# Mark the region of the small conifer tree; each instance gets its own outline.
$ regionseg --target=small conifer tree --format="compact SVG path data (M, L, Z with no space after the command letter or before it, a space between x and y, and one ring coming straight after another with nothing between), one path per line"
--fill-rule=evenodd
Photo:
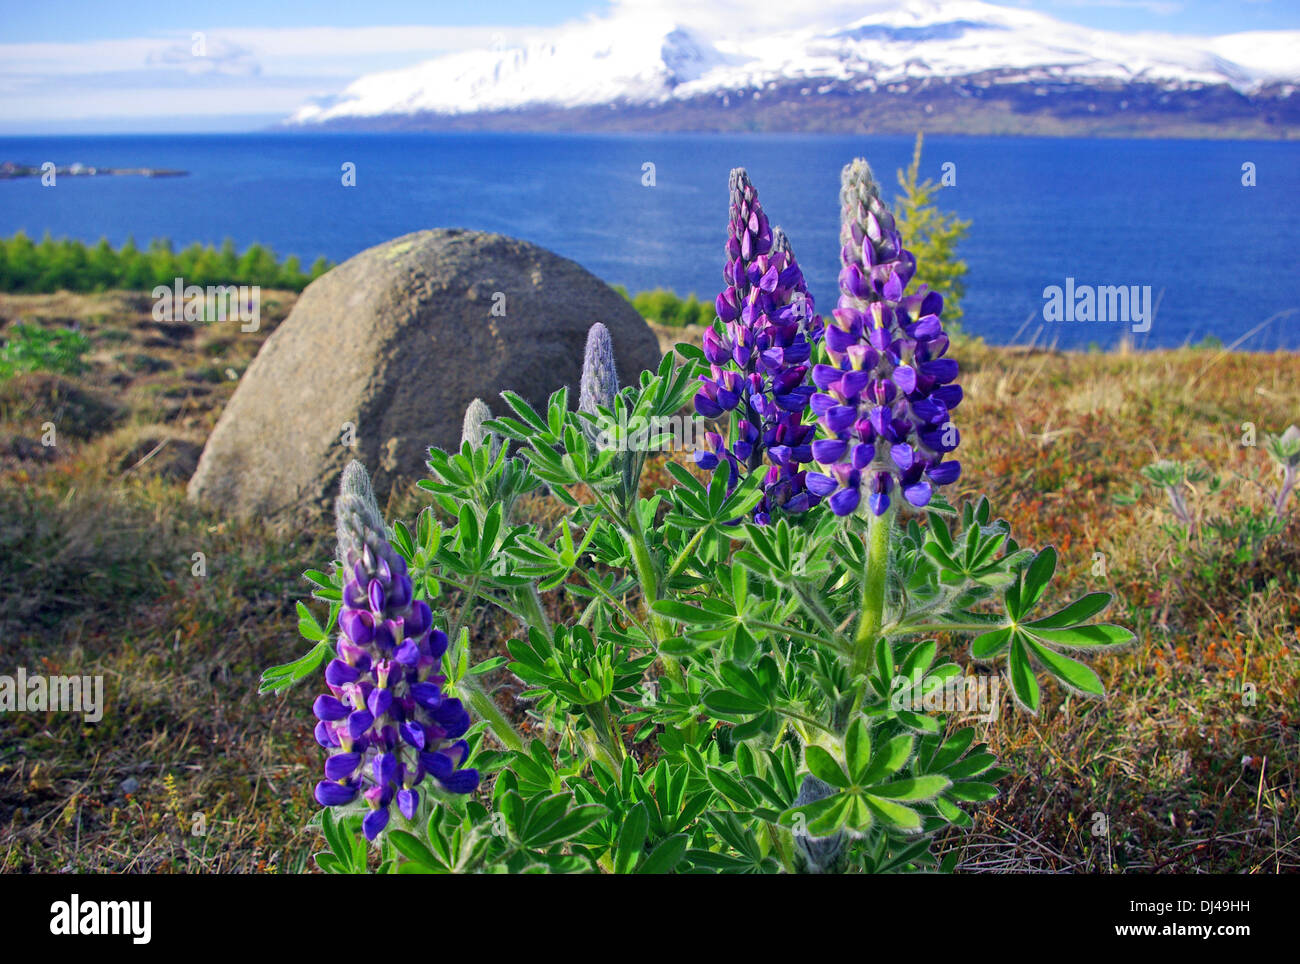
M963 279L969 268L956 254L957 244L967 235L971 222L939 210L935 198L942 186L929 179L918 180L924 133L918 132L910 166L904 172L901 168L896 175L902 192L895 200L894 209L898 231L906 238L919 266L917 280L941 294L944 300L944 324L951 331L962 316L960 301L965 291Z

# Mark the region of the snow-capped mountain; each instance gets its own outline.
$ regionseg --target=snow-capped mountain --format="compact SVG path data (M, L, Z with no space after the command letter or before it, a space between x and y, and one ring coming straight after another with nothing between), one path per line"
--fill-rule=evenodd
M1040 13L971 0L907 0L837 28L815 27L726 36L636 8L558 28L521 47L461 52L432 59L416 66L361 77L336 97L302 107L287 123L300 126L420 117L448 119L505 112L590 110L610 106L666 112L676 105L731 104L732 96L769 90L803 98L887 89L905 94L911 85L941 83L978 76L999 87L1018 83L1053 87L1139 85L1168 91L1217 87L1248 97L1265 88L1300 81L1300 31L1253 32L1215 37L1107 32L1063 22Z

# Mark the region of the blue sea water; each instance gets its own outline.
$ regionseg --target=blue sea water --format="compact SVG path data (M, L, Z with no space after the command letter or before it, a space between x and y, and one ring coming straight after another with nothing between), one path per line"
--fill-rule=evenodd
M427 227L454 226L497 231L539 243L632 290L663 287L712 299L720 286L729 168L747 166L772 221L785 227L821 310L833 308L838 260L838 183L841 166L855 156L867 157L893 197L894 173L911 159L911 137L803 135L261 134L0 138L0 160L182 168L191 173L175 179L61 177L52 189L31 178L0 183L0 232L113 241L169 237L179 245L233 238L241 249L256 240L309 262L319 255L338 261L394 236ZM1172 346L1212 336L1230 344L1280 311L1297 310L1264 326L1241 346L1263 350L1300 347L1300 143L961 137L927 137L921 173L938 181L949 162L957 182L939 193L941 207L973 222L959 253L968 263L964 326L991 341L1108 347L1126 335L1140 347ZM1044 321L1044 288L1079 285L1149 285L1158 306L1149 332L1135 334L1123 323ZM341 185L344 162L356 164L356 187ZM1243 164L1254 164L1256 186L1243 186ZM654 165L654 186L644 185L647 163Z

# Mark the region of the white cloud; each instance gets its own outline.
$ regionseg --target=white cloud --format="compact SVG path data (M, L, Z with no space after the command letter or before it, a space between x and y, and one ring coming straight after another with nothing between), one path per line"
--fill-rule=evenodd
M612 11L615 16L653 16L686 25L712 39L743 36L747 33L842 26L870 14L898 8L897 0L770 0L634 0L612 0Z
M357 77L378 70L407 66L450 51L527 43L541 32L509 26L445 27L427 25L359 28L223 29L203 33L201 46L196 35L178 32L154 36L67 43L0 43L0 124L79 118L144 117L153 115L288 114L307 99L335 94Z
M354 62L365 61L369 70L395 65L389 58L397 57L406 64L445 52L526 41L531 34L516 27L466 27L404 26L342 29L325 27L276 29L239 28L211 31L204 35L207 53L234 51L259 63L268 74L296 72L309 64L311 73L354 77ZM26 73L59 76L134 70L150 66L166 68L193 58L194 35L177 33L157 36L69 43L34 43L0 44L0 73Z
M1082 8L1101 8L1141 10L1159 16L1172 16L1182 12L1185 8L1182 3L1171 0L1054 0L1054 4L1059 7Z

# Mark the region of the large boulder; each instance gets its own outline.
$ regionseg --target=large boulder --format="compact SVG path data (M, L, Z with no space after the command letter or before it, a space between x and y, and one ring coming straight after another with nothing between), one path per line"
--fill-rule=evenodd
M362 252L309 285L287 318L267 339L217 423L187 490L191 499L238 517L306 516L328 507L344 465L355 457L369 468L381 499L395 486L424 477L427 447L457 447L465 407L480 396L500 415L506 408L497 393L510 388L540 407L553 390L568 384L575 405L586 334L593 322L603 322L612 334L620 377L626 384L661 358L655 336L625 298L577 264L535 245L500 235L455 229L416 232Z

